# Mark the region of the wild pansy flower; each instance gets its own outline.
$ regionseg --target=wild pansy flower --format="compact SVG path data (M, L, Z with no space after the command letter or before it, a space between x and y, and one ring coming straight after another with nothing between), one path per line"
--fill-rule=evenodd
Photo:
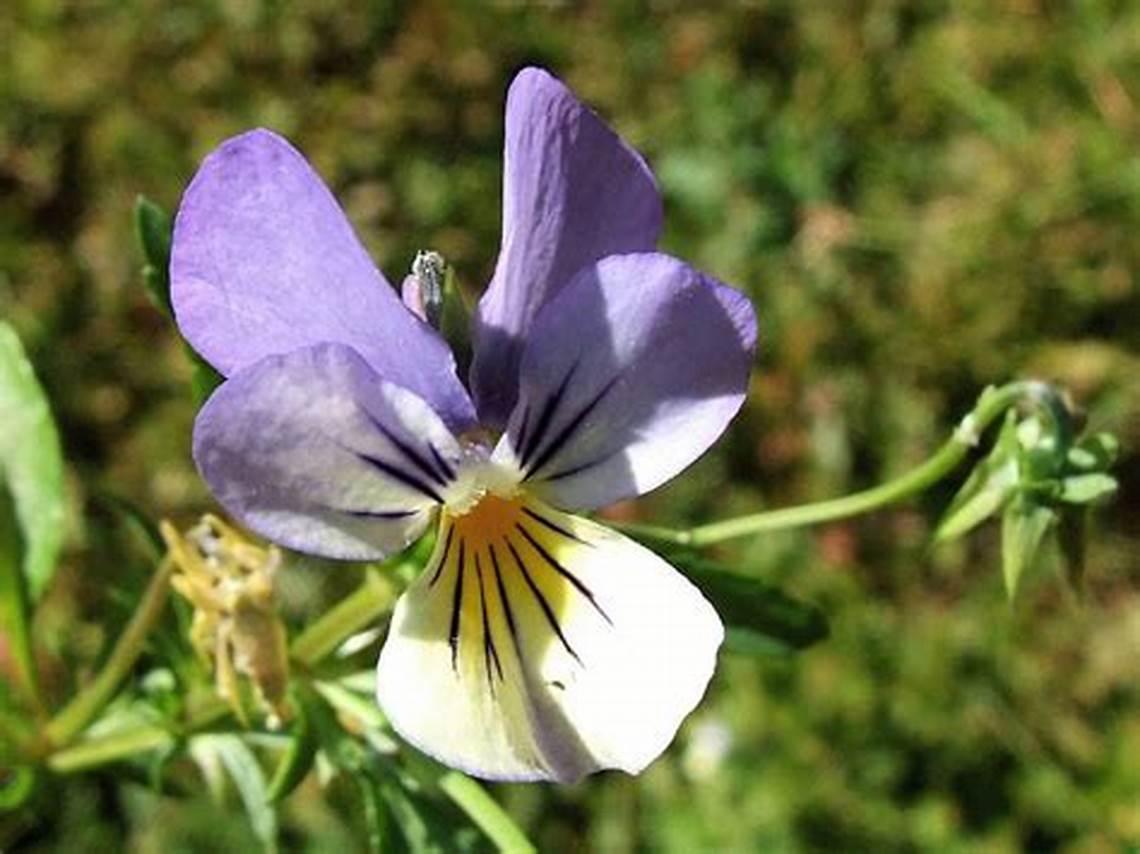
M250 528L289 548L335 558L372 561L399 551L435 523L439 534L430 562L398 602L378 664L377 699L395 730L423 751L479 777L572 780L603 767L639 772L663 750L708 686L724 631L714 610L692 585L652 551L576 514L652 490L686 468L720 435L743 402L755 338L755 315L742 294L655 249L661 222L660 196L646 163L550 74L527 68L514 79L507 100L502 241L497 266L473 322L474 358L467 391L444 340L408 309L373 265L329 191L300 154L279 136L261 129L230 139L205 160L183 198L176 222L171 266L173 303L185 338L227 378L203 407L194 428L194 458L221 505Z

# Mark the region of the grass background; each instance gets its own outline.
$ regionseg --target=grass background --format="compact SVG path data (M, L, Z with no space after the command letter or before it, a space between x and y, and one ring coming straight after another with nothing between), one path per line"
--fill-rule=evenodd
M1140 150L1140 6L1129 2L869 0L847 3L513 3L286 0L10 0L0 7L0 308L22 334L61 421L75 511L66 563L37 626L60 691L99 660L143 571L118 552L94 498L108 490L184 523L212 505L189 460L188 367L173 332L141 289L129 211L138 192L173 208L199 159L228 135L263 124L289 135L330 183L380 265L397 282L420 247L441 250L473 289L488 279L498 245L503 99L513 71L532 62L558 73L650 159L667 201L664 248L752 294L762 337L750 399L726 440L682 479L622 512L678 524L834 495L898 474L936 447L983 386L1030 374L1064 383L1095 426L1122 437L1121 496L1095 519L1084 604L1062 591L1051 553L1011 609L1003 596L995 531L987 528L960 545L931 549L928 534L954 483L901 510L807 532L759 538L719 552L738 567L822 604L832 620L832 638L797 658L725 658L708 697L667 755L638 780L607 774L572 788L500 787L499 794L544 850L1122 851L1140 847ZM241 851L251 843L238 807L224 813L203 798L164 799L96 777L73 785L12 843L25 850ZM355 850L362 842L348 807L306 788L285 815L288 850ZM312 587L343 583L325 574Z

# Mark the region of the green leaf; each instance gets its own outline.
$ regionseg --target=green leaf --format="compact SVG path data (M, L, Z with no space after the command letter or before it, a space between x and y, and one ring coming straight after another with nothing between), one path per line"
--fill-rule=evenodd
M14 506L5 483L0 480L0 639L6 641L19 693L34 705L39 703L39 695L30 628L30 615L22 568L22 538Z
M825 616L819 608L791 597L776 587L732 571L702 556L687 550L668 550L668 559L681 569L711 602L726 625L726 650L749 654L789 653L803 649L827 637L828 627Z
M13 500L23 543L21 569L26 593L31 603L38 601L55 571L62 542L64 522L63 463L57 431L45 397L15 331L0 321L0 480L5 482Z
M1054 422L1037 415L1032 415L1023 419L1017 426L1017 432L1020 448L1018 460L1021 482L1042 482L1054 479L1063 471L1068 455L1068 448L1064 444Z
M1101 432L1081 439L1076 445L1069 449L1067 461L1071 469L1081 472L1106 471L1114 465L1119 455L1119 441L1112 434Z
M1056 512L1048 507L1038 504L1026 496L1020 496L1007 506L1002 518L1002 553L1003 573L1008 598L1013 599L1026 570L1034 563L1045 535L1058 518Z
M0 679L0 769L17 764L30 748L34 747L37 741L36 727L33 720L21 709L17 707L16 698L11 695L16 686L10 680Z
M1083 507L1062 512L1058 527L1058 540L1063 560L1065 579L1072 591L1079 596L1083 594L1083 587L1085 571L1089 511Z
M34 772L30 767L0 768L0 814L13 811L23 806L34 792L36 779Z
M460 376L466 376L473 358L473 347L471 339L471 307L466 301L453 267L449 265L446 269L443 291L443 303L439 329L441 334L450 346L456 359L457 371Z
M268 796L271 803L277 803L292 793L308 774L314 763L319 744L317 735L309 721L307 705L294 698L293 707L296 716L292 726L289 744L276 769L268 789Z
M373 771L369 776L386 804L390 814L405 840L410 851L417 852L441 852L446 850L439 832L424 814L417 803L404 788L396 777L387 773Z
M123 522L125 527L133 533L144 547L149 557L155 560L159 559L166 553L166 546L157 524L140 508L129 500L109 492L100 492L94 496L96 501L105 508L115 517Z
M436 781L439 787L495 845L499 851L514 854L527 854L538 851L515 822L477 781L457 771L447 771Z
M205 402L216 388L224 381L224 377L187 345L187 353L192 363L192 371L191 384L193 397L196 404L200 406Z
M146 262L142 271L144 284L156 306L170 318L174 317L170 294L169 265L172 231L171 218L163 209L143 196L136 198L134 213L136 236Z
M1019 477L1018 453L1019 449L1016 413L1010 409L995 444L989 455L975 467L945 512L934 535L935 542L944 542L958 538L1001 510L1017 485Z
M364 726L375 729L381 729L387 726L387 721L377 705L374 696L364 696L335 682L321 681L312 683L314 688L328 704L343 714L351 716Z
M252 751L239 736L230 734L206 734L193 738L193 748L196 754L216 757L232 781L244 806L254 832L267 851L277 851L277 816L269 797L268 789L263 771Z
M374 781L365 773L355 773L353 778L357 785L363 807L367 846L367 850L372 854L379 854L384 851L389 822L389 815L382 797Z
M1116 479L1103 473L1091 473L1089 474L1074 475L1064 478L1061 484L1060 500L1072 504L1088 504L1115 493L1118 487Z
M170 292L169 264L172 241L172 219L161 207L141 195L136 201L134 212L135 229L138 242L145 259L145 263L142 271L143 281L155 305L170 319L175 319ZM200 406L224 379L220 374L187 345L186 350L192 366L191 386L195 402Z

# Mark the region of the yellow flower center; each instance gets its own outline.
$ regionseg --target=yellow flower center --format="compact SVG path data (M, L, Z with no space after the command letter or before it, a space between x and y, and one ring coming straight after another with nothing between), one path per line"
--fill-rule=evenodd
M445 508L444 513L447 521L454 525L456 537L467 543L471 551L485 551L491 543L506 540L517 533L517 527L523 518L524 501L522 494L506 497L492 492L483 494L470 508L457 512L451 508Z

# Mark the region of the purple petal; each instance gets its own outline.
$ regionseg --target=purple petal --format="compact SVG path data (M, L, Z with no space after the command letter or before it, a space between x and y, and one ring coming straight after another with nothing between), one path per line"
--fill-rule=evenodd
M423 531L436 505L443 501L458 469L462 451L449 430L421 397L379 377L356 351L339 344L324 344L264 359L232 375L200 410L194 430L194 456L200 471L220 503L236 518L267 538L297 550L343 559L375 559L402 549Z
M517 74L507 95L502 244L495 274L479 306L476 322L476 353L470 381L484 425L502 427L516 399L519 358L531 323L542 306L555 296L580 269L608 255L654 249L661 226L661 202L653 176L644 161L559 81L545 72L531 67Z
M536 493L562 508L592 508L651 490L683 470L716 440L740 407L746 393L755 338L755 316L744 295L664 254L610 256L582 272L538 317L522 358L520 399L494 457L517 466Z
M205 358L227 377L262 358L323 342L351 345L381 376L419 394L457 431L474 421L473 407L456 375L454 360L444 341L403 307L397 294L374 266L330 192L302 156L284 139L266 130L255 130L227 141L205 160L182 199L175 225L171 264L172 298L182 333Z

